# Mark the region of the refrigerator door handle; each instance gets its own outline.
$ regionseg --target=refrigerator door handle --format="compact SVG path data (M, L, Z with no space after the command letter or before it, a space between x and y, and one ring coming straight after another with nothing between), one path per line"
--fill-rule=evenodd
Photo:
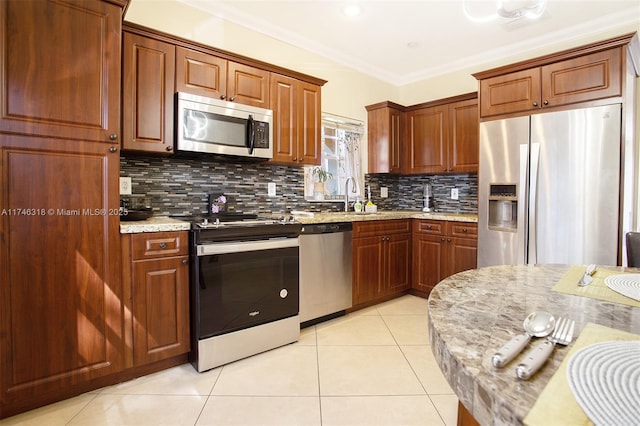
M537 204L537 190L538 174L540 155L540 143L531 143L531 163L530 172L529 195L529 237L528 260L528 264L537 264L537 230L536 226Z
M526 199L527 177L529 148L528 144L520 144L519 161L519 178L517 200L518 204L517 221L517 253L516 264L527 264L527 253L526 234L527 236L526 219L525 215L527 211Z

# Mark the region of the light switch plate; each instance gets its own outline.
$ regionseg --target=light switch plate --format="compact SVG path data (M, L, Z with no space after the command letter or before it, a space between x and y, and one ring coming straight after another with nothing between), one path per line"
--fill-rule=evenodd
M129 177L120 177L119 183L120 191L120 195L130 195L132 194L131 183L131 178Z
M388 188L386 187L380 187L380 194L381 198L388 198Z
M274 182L269 182L268 185L268 195L269 197L273 197L276 196L276 183Z
M459 196L458 189L456 188L452 188L451 193L451 199L456 200L458 200Z

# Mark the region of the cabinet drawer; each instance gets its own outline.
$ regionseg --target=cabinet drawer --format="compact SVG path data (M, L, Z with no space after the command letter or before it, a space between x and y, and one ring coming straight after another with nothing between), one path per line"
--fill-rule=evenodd
M414 233L428 234L435 235L445 235L445 228L447 222L443 221L429 220L416 220L414 226Z
M133 260L137 260L184 255L188 255L188 232L178 232L173 231L169 232L141 233L132 235L132 255Z
M378 236L382 234L386 235L406 233L411 232L411 225L409 220L403 220L388 220L380 221L358 222L353 223L353 238L362 237Z
M457 222L449 222L450 230L449 235L453 237L457 237L470 238L477 239L477 223Z

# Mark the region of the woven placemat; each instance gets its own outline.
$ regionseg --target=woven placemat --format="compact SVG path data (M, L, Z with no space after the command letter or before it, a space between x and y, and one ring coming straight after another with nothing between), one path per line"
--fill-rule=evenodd
M556 285L552 289L552 291L586 297L634 307L640 307L640 302L620 294L607 287L604 281L607 276L618 274L622 272L615 270L616 271L598 268L593 276L593 282L587 286L582 287L578 286L578 282L585 272L587 266L571 266Z
M640 335L634 334L595 324L588 323L572 346L569 352L540 395L532 408L524 420L525 425L532 426L564 426L568 425L589 426L593 425L577 402L571 390L566 376L567 372L567 365L571 357L579 350L592 344L607 341L640 340Z

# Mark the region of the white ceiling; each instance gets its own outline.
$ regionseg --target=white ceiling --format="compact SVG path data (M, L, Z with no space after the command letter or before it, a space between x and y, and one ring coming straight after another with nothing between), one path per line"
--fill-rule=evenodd
M371 0L179 0L216 16L332 59L342 64L395 85L402 85L450 72L492 62L518 52L526 52L556 44L560 40L566 40L634 23L640 28L640 0L548 0L544 15L535 21L500 18L491 22L480 23L469 20L463 12L463 0L438 0L406 1ZM479 17L495 10L496 1L468 0L468 11ZM359 4L361 11L360 16L348 17L342 11L344 6L351 3Z

